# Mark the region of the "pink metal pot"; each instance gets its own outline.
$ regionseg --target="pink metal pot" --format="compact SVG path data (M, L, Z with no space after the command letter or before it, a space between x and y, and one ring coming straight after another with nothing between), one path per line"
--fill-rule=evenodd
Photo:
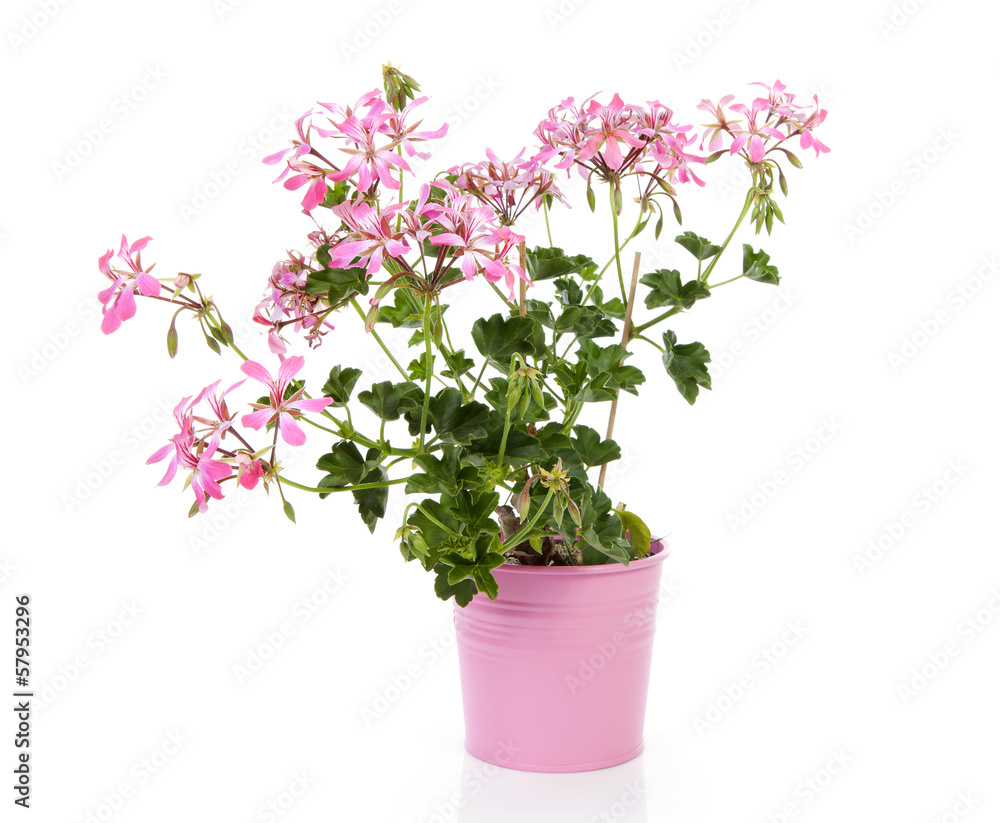
M454 609L466 728L466 749L478 758L504 767L539 772L574 772L606 768L629 760L641 752L662 562L669 553L662 541L655 541L650 556L630 563L572 567L503 566L493 571L499 583L499 598L494 602L479 593L467 607Z

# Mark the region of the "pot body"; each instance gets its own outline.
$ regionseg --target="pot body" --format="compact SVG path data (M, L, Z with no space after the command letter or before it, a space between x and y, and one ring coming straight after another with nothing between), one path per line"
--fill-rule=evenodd
M538 772L576 772L610 767L629 760L641 752L662 562L669 552L661 541L656 541L649 556L630 563L572 567L538 567L505 565L493 571L499 583L499 598L494 602L479 593L467 607L454 609L466 728L466 749L476 757L499 766Z

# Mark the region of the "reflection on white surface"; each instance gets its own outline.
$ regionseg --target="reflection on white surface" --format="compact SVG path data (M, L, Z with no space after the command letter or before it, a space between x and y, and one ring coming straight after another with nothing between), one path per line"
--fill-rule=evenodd
M512 823L619 823L647 823L644 759L642 755L622 765L601 770L568 774L547 774L504 769L484 762L466 753L464 760L460 786L448 807L440 806L425 823Z

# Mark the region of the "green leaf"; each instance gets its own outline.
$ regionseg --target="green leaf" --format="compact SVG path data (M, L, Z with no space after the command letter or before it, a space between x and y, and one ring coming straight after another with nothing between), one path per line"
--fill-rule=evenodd
M465 607L470 603L477 592L477 585L472 579L463 579L454 585L449 582L449 574L453 567L444 564L433 567L436 574L434 587L436 595L443 601L453 597L460 607Z
M556 247L537 247L526 252L526 260L528 273L532 281L548 280L573 274L577 274L584 279L592 279L597 270L597 265L590 257L583 255L567 256L563 249Z
M675 241L688 251L697 259L701 261L714 257L722 250L721 246L714 244L690 231L687 231L675 237Z
M465 402L460 391L452 387L447 387L430 399L428 417L443 442L464 445L468 445L473 439L483 437L486 433L485 424L489 414L489 407L476 401Z
M311 273L307 276L306 291L310 294L326 294L328 301L331 305L337 305L345 301L354 294L367 294L368 290L367 275L365 268L356 267L345 269L324 269L318 272Z
M381 419L389 421L398 419L405 413L422 407L423 390L413 382L406 382L395 384L389 381L384 381L373 385L371 391L363 391L358 394L358 400L363 404L368 407Z
M564 306L577 306L583 304L584 293L579 283L575 280L564 278L560 278L555 281L556 292L555 296L559 303Z
M318 469L327 473L320 485L325 488L330 487L340 487L359 483L370 468L354 443L349 441L340 441L334 445L332 451L320 457L316 465ZM321 497L328 496L322 493Z
M645 307L652 309L667 306L683 309L690 309L697 300L710 297L711 293L705 284L699 280L692 280L685 284L681 283L679 271L662 269L651 273L643 275L639 282L650 287L651 291L645 297Z
M354 388L362 373L360 369L350 367L344 368L338 365L331 369L329 377L322 390L323 396L333 398L335 407L344 407L350 399Z
M542 353L545 347L544 338L544 329L535 318L516 315L506 318L499 314L495 314L488 319L478 318L473 325L472 336L477 348L481 353L506 371L514 354L528 355Z
M618 332L616 325L610 318L604 316L603 312L598 307L573 305L564 309L555 322L555 330L561 334L571 334L579 338L591 338L615 336Z
M694 404L697 398L700 386L711 390L711 377L706 366L711 360L710 354L701 343L677 344L676 334L671 330L663 334L665 350L661 358L668 374L674 381L679 391L689 404Z
M651 545L651 533L649 528L642 519L632 512L619 508L613 510L621 520L623 533L627 532L629 541L637 558L645 557L649 553Z
M336 182L331 185L328 178L327 183L328 187L322 205L325 208L330 208L343 202L350 196L350 188L346 181Z
M586 362L587 371L592 379L590 388L597 390L621 389L637 395L637 386L644 382L646 378L637 367L623 365L622 361L631 354L624 347L614 344L610 346L602 347L590 340L582 339L578 353L580 360Z
M374 532L378 520L385 516L388 497L388 487L378 487L380 488L365 489L352 492L360 514L363 520L368 527L370 532ZM382 467L377 467L362 479L362 483L369 483L382 482L386 479L386 475Z
M378 322L387 322L395 328L420 328L423 323L423 306L418 304L410 289L401 287L393 290L393 306L381 305L378 314Z
M601 554L613 560L627 565L629 560L629 555L621 540L617 539L609 540L598 535L594 528L590 527L581 531L581 538L584 543Z
M466 580L472 580L477 590L484 593L493 601L497 598L499 590L497 582L491 572L505 562L504 555L498 551L499 539L494 535L482 535L476 540L474 557L470 558L456 552L450 552L442 556L442 562L452 567L447 573L447 585L455 586Z
M414 461L423 473L412 475L405 487L406 494L420 493L427 494L443 493L454 494L467 484L474 484L479 476L476 467L461 462L461 450L454 446L448 445L441 450L440 457L432 454L421 454L414 457Z
M460 377L468 372L475 366L475 362L466 356L464 350L456 350L458 351L444 353L445 360L448 368L441 371L442 377L455 378Z
M573 447L579 456L582 463L588 466L596 466L615 461L621 458L620 446L612 440L602 440L598 432L591 428L584 425L576 425L573 430L576 436L573 440Z
M755 281L777 285L780 281L777 268L769 264L770 257L762 250L755 252L749 244L743 244L743 273L747 278Z

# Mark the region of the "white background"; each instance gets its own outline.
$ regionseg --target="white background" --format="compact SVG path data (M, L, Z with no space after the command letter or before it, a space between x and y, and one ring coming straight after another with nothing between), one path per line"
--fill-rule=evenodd
M14 594L31 593L34 618L34 819L46 821L306 820L435 821L784 821L999 819L1000 577L996 532L996 205L996 8L969 2L807 4L778 0L672 5L648 3L344 3L186 0L164 3L12 1L0 14L3 107L0 259L5 279L2 638L12 646ZM189 493L153 489L163 470L143 462L174 430L163 411L212 380L236 381L238 361L208 353L185 322L177 361L165 358L166 310L147 301L113 338L101 336L94 295L105 286L95 261L122 234L155 238L145 255L161 275L196 270L232 320L249 317L274 261L302 245L309 223L259 158L285 145L295 117L319 100L347 104L377 84L386 58L416 77L433 99L422 109L429 127L450 122L439 165L518 151L548 108L566 96L619 91L628 101L662 100L685 122L702 122L697 102L779 78L803 99L817 92L831 115L818 134L834 151L790 171L786 221L770 238L737 237L768 249L785 279L780 289L740 280L675 324L681 340L700 339L715 356L714 389L688 408L647 351L636 356L649 377L641 403L627 396L617 414L626 457L608 488L671 540L643 756L600 774L549 776L487 770L465 753L450 605L435 600L428 575L402 562L391 540L401 495L372 539L347 500L296 496L297 527L257 490L250 505L212 506L210 516L187 520ZM682 191L686 227L717 240L727 232L742 203L738 163L707 168L707 188ZM370 380L392 376L347 315L307 366L314 382L335 362L366 366ZM580 201L553 224L557 245L606 259L611 231L607 212ZM669 224L661 242L640 245L651 267L687 265ZM237 669L287 621L291 633L258 671L241 681ZM314 482L313 458L330 444L314 433L290 475ZM460 299L469 310L495 311L497 300L477 282ZM14 753L9 711L0 756L8 781ZM245 348L270 364L263 339L248 336ZM787 623L800 625L805 635L783 648ZM934 675L921 688L913 669Z

